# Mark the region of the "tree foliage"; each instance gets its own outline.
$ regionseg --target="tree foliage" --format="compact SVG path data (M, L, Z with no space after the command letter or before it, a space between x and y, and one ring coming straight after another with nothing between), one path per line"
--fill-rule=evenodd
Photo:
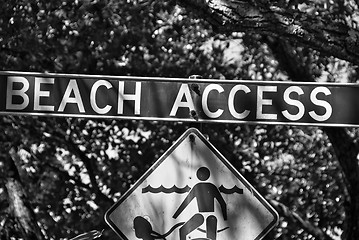
M358 2L349 0L297 1L226 1L222 0L204 1L186 0L176 1L102 0L51 1L35 0L2 1L0 12L0 54L1 70L145 76L188 77L195 73L207 78L238 79L346 82L355 82L357 76L358 50L357 16ZM2 116L0 122L0 239L66 239L94 229L105 229L101 239L114 239L114 234L103 221L103 214L171 145L191 125L177 122L151 122L123 120L10 116ZM194 123L224 155L280 213L280 222L267 239L357 239L359 226L358 165L358 129L342 129L299 126L278 126ZM19 206L14 205L11 181L19 185L24 207L35 224L26 229L25 217L15 214Z

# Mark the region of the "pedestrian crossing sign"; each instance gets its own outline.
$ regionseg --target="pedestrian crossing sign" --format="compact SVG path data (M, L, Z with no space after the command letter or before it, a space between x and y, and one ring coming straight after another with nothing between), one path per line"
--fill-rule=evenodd
M105 214L105 220L118 235L124 240L153 240L157 239L176 240L232 240L236 239L251 240L260 240L278 223L278 214L273 208L252 186L197 129L191 128L184 133L164 154Z

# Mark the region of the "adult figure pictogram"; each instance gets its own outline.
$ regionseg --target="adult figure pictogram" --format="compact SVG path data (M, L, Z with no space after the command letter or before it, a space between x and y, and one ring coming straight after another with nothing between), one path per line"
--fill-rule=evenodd
M196 199L199 213L198 213L193 216L181 227L179 231L180 235L180 240L185 240L187 235L199 227L204 223L204 217L201 213L214 213L215 205L215 199L219 203L224 220L227 220L227 211L226 204L220 192L217 187L213 184L209 182L204 182L209 179L210 175L209 169L205 167L202 167L198 169L196 174L198 179L202 182L197 183L190 191L184 200L174 214L172 218L177 218L182 212L191 202L192 200ZM217 228L217 218L213 215L209 215L206 220L206 225L207 239L216 240Z

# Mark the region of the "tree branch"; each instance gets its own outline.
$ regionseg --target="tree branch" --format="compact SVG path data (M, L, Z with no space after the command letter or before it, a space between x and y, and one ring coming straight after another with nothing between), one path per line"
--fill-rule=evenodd
M354 142L352 138L347 134L346 130L342 128L327 127L323 129L328 136L330 141L332 144L340 166L345 178L350 198L350 203L345 207L346 221L345 219L346 224L342 238L343 239L359 239L359 232L354 230L356 225L359 220L359 167L357 159L357 155L359 151L358 147ZM301 58L293 54L294 48L288 43L280 39L267 37L266 42L272 51L278 61L281 68L288 73L288 76L293 80L316 82L314 78L310 73L308 68Z
M212 0L208 1L198 0L179 0L180 4L194 11L213 25L221 30L225 32L253 32L281 38L293 42L302 44L326 54L349 61L359 66L359 31L343 23L339 22L331 21L296 10L289 11L286 9L275 6L266 6L255 4L250 1L242 0Z
M7 176L5 176L5 187L7 192L9 205L10 205L15 218L19 225L24 239L35 239L40 240L45 238L41 231L41 230L37 223L36 218L25 190L22 184L20 177L19 172L15 163L17 157L18 157L16 152L14 148L9 149L9 156L6 156L6 159L2 160L7 164Z
M329 139L332 144L345 178L348 191L350 196L349 203L345 208L346 214L346 224L342 238L343 239L359 239L359 233L357 227L359 220L359 167L357 158L359 150L357 146L354 142L352 138L348 135L345 129L341 128L334 128L326 127L324 129L329 138Z
M280 68L287 73L291 80L293 81L312 82L316 82L312 74L310 74L309 66L303 61L303 56L299 56L292 46L286 41L281 40L277 38L273 38L268 36L263 36L263 40L269 47L272 51L272 53L275 57L279 63Z
M297 213L289 209L288 207L281 203L275 200L270 200L270 202L280 214L280 215L285 217L290 221L295 224L299 224L303 229L315 237L315 239L326 240L332 240L334 239L324 232L324 231L307 220L303 218Z
M89 176L91 185L91 190L95 193L97 201L98 200L103 201L109 204L113 204L113 200L107 196L100 190L95 176L94 169L92 164L92 160L89 158L87 156L84 152L79 149L78 145L73 142L65 133L61 133L58 129L55 133L55 130L49 137L62 144L65 144L69 149L72 152L79 157L84 164L85 167ZM66 143L63 142L66 141Z

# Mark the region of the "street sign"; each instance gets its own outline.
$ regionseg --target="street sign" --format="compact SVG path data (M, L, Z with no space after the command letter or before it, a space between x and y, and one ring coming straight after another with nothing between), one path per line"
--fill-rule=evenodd
M162 157L139 179L130 190L125 193L105 214L105 220L120 237L125 240L136 240L140 239L147 240L161 239L174 240L226 240L243 239L248 240L261 239L277 224L278 214L268 203L249 183L215 148L198 130L192 128L186 131Z
M200 79L166 78L98 76L91 75L51 74L12 72L0 72L0 114L78 117L99 118L180 121L190 121L222 123L277 124L355 127L359 127L359 114L356 114L359 108L359 84L336 84L289 82L255 81Z

